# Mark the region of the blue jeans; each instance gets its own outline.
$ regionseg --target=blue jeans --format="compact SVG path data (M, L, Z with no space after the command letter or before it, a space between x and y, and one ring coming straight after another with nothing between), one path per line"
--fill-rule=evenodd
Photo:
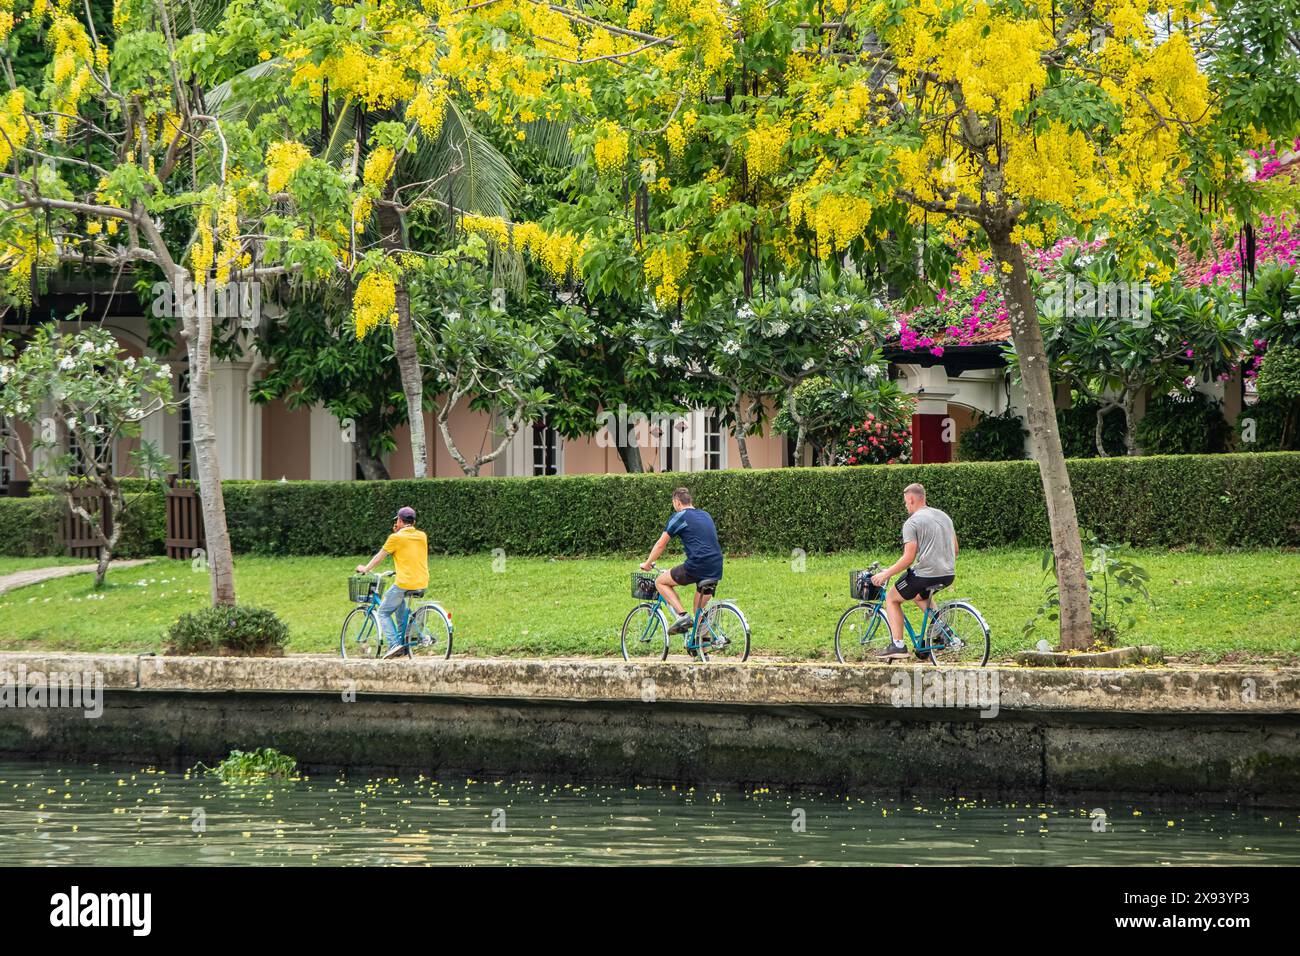
M408 592L394 585L386 591L377 611L381 630L389 646L397 646L399 642L398 633L399 629L404 632L409 614L405 601Z

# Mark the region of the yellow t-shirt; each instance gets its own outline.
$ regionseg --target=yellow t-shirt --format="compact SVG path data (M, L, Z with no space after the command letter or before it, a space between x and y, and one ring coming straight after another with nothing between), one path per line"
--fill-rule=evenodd
M413 527L406 527L389 535L382 549L393 556L396 570L395 585L404 590L417 590L427 588L429 582L427 537L425 533Z

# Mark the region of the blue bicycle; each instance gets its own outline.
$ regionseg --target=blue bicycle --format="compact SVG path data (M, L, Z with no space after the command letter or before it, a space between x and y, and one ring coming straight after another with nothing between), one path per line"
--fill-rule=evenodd
M939 665L986 666L990 653L990 631L980 612L966 599L954 599L935 606L933 596L941 587L930 589L919 631L915 630L905 614L902 622L916 658ZM892 639L884 607L885 588L871 583L871 577L882 569L877 562L865 571L850 571L850 595L859 602L844 612L835 631L835 652L838 662L845 663L872 661Z
M382 601L381 584L383 578L392 577L396 572L389 571L376 574L354 575L349 578L349 598L357 605L346 617L340 637L340 653L342 658L373 659L391 657L408 657L416 655L446 659L451 657L454 633L450 613L435 602L415 603L425 595L423 590L409 592L406 601L406 625L399 630L400 648L391 654L379 620L378 609Z
M703 580L697 586L692 625L685 641L685 649L691 657L703 662L709 660L711 654L721 654L741 662L747 660L750 650L750 629L744 614L733 602L715 600L702 608L702 598L716 586L717 581ZM632 597L642 600L626 616L621 633L621 650L625 660L648 659L666 660L670 650L669 622L664 610L667 603L654 584L659 568L652 564L656 573L632 572Z

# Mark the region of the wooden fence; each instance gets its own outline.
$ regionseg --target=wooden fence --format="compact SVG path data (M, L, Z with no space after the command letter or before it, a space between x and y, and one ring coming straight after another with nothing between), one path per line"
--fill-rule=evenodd
M196 550L205 547L205 536L201 504L197 486L194 481L182 479L175 475L169 475L165 494L166 508L166 553L168 558L189 560Z
M107 498L96 491L88 489L76 489L71 494L76 505L97 518L102 524L102 535L95 532L91 523L70 508L64 514L62 524L62 535L70 555L77 558L98 559L105 540L113 533L113 517Z

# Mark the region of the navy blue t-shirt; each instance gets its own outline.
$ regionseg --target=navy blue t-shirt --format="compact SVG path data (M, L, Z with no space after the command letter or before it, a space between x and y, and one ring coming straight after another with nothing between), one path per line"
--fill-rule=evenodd
M674 513L666 525L665 532L681 541L686 554L685 569L698 577L721 578L723 570L723 557L713 520L708 513L697 508L691 507Z

